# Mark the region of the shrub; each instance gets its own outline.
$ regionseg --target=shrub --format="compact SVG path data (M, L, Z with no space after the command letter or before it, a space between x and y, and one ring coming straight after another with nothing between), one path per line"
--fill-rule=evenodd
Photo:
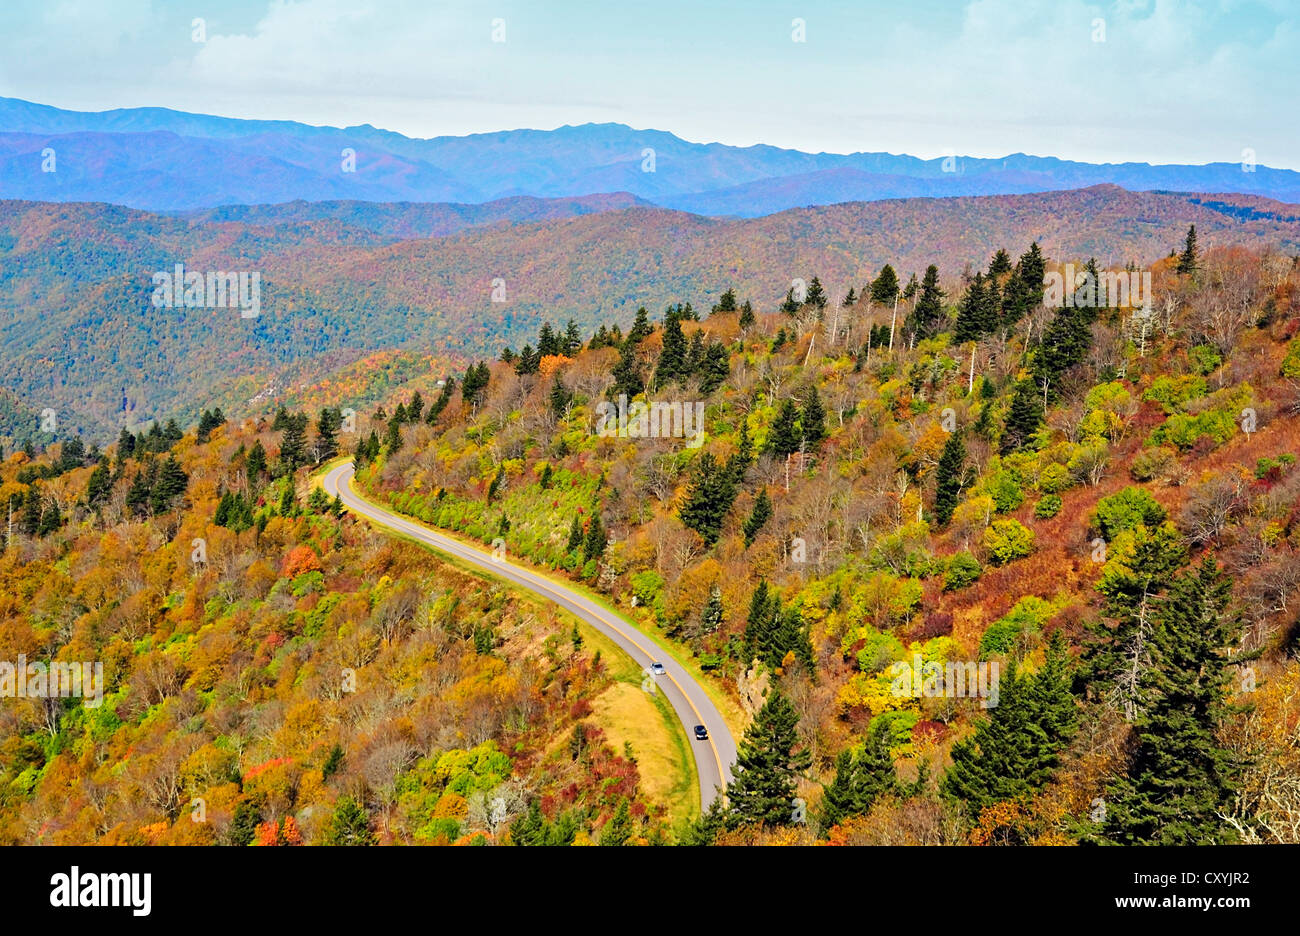
M967 551L962 551L955 554L949 562L944 577L944 591L955 591L966 587L978 580L982 571L982 567L976 557Z
M1017 480L1009 471L1001 470L991 476L987 481L985 486L988 493L992 498L997 512L1004 513L1014 510L1024 502L1024 494Z
M1288 343L1287 351L1280 369L1281 376L1288 377L1300 377L1300 336Z
M1046 494L1035 504L1034 513L1035 517L1041 519L1049 519L1055 517L1059 512L1062 506L1062 500L1059 495L1053 494Z
M1009 518L995 521L985 531L983 541L984 547L995 565L1004 565L1016 559L1026 557L1034 550L1035 538L1033 532L1014 519Z
M988 627L980 639L979 654L982 660L990 656L1026 650L1037 640L1043 626L1054 614L1054 605L1036 596L1025 596L1020 599L1008 613Z
M1140 524L1150 527L1158 526L1167 518L1166 511L1145 489L1129 486L1113 495L1101 499L1093 516L1092 524L1108 542L1120 532L1133 529Z
M1040 474L1038 488L1046 494L1058 494L1071 486L1072 479L1069 471L1065 465L1055 462L1046 466Z
M1157 446L1144 449L1136 455L1130 467L1130 474L1134 480L1142 482L1168 478L1172 470L1177 464L1177 450L1167 446Z
M1189 360L1197 374L1206 377L1219 367L1222 362L1222 358L1217 349L1210 345L1198 345L1191 348L1188 353Z

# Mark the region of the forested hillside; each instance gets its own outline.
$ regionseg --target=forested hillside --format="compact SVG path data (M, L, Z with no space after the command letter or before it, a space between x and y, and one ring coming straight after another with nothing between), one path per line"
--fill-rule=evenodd
M944 290L960 290L963 270L980 268L1000 245L1038 240L1051 256L1095 257L1112 270L1160 257L1176 247L1188 223L1194 223L1207 243L1300 251L1300 215L1294 207L1253 197L1134 194L1106 185L1072 192L983 198L915 199L800 209L753 220L721 220L644 207L618 208L618 199L572 200L542 208L569 216L533 223L497 224L427 239L399 240L450 215L427 206L305 205L223 211L190 219L150 214L107 205L0 202L0 364L20 409L38 414L53 409L65 434L79 432L106 444L122 429L173 418L192 426L203 408L218 405L236 419L292 399L288 394L378 352L434 353L457 366L534 337L542 321L574 321L589 332L602 322L629 327L638 306L658 307L735 288L762 313L777 309L793 281L816 271L828 283L862 283L888 262L905 278L936 263ZM177 263L190 272L238 271L260 277L259 309L248 318L240 308L156 304L155 273L173 271ZM19 429L1 442L8 450L36 436Z
M637 668L545 605L439 562L420 549L356 523L307 479L310 468L336 452L342 414L326 407L313 418L290 412L236 426L208 409L195 432L183 433L172 423L121 439L103 450L70 439L33 458L15 452L0 467L0 499L9 511L0 570L0 655L6 661L100 662L103 666L98 705L75 698L6 698L0 717L0 840L7 844L486 844L509 839L536 844L618 844L660 841L687 812L656 775L658 795L648 798L641 781L642 729L635 744L612 742L626 728L609 714L640 696ZM659 708L647 702L630 711L653 724Z
M395 509L580 581L661 634L751 717L728 801L698 822L686 841L730 843L1207 843L1300 842L1300 801L1292 779L1300 770L1300 517L1300 263L1287 253L1210 244L1198 227L1149 269L1155 294L1147 307L1124 302L1086 255L1048 255L1039 244L1007 244L950 289L931 265L919 279L899 277L891 264L855 281L807 267L807 289L774 311L733 289L711 305L688 293L653 322L644 309L631 327L603 325L590 338L557 324L450 379L436 399L401 394L361 423L354 453L362 486ZM902 672L1000 672L997 692L954 693L942 674L925 692L898 688ZM703 404L704 437L638 419L635 403ZM1084 272L1061 307L1045 303L1044 281L1068 259ZM629 430L611 429L610 410L630 411Z

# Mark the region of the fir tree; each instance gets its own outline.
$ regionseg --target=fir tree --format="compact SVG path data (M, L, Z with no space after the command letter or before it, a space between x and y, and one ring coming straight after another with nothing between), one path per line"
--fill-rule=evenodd
M593 512L588 527L584 542L584 550L583 557L584 563L589 562L602 556L607 544L607 535L598 513Z
M337 846L365 846L375 844L376 838L369 825L369 817L364 808L352 796L343 796L338 801L333 814L328 821L325 837L325 844Z
M701 633L706 634L716 633L720 630L724 621L724 610L720 587L715 583L710 589L709 596L701 613Z
M698 533L707 546L712 546L720 536L723 522L733 503L736 495L735 484L729 472L720 468L714 455L710 452L704 452L697 460L689 483L685 501L679 510L679 516L684 525Z
M891 306L899 294L900 287L897 275L891 264L885 264L878 275L872 282L870 286L870 301L875 304L883 306Z
M1001 440L1001 453L1006 454L1018 450L1027 444L1040 425L1043 413L1042 401L1038 389L1031 380L1022 380L1017 382L1012 398Z
M743 525L744 539L746 548L750 547L758 534L771 517L773 512L772 503L765 489L761 489L755 501L751 512Z
M815 384L811 384L800 415L800 425L802 436L809 448L814 448L824 440L827 434L825 423L825 411Z
M1218 737L1223 721L1235 710L1228 701L1233 659L1230 652L1240 639L1242 618L1231 608L1231 578L1207 555L1197 568L1176 577L1160 607L1159 619L1151 637L1152 664L1141 677L1142 712L1136 724L1137 747L1125 773L1108 790L1106 815L1099 839L1118 844L1198 845L1232 843L1235 835L1220 817L1232 806L1243 765Z
M944 315L943 303L944 293L939 287L938 270L935 265L929 265L920 284L920 293L911 315L911 326L919 339L930 337L942 330Z
M794 402L788 398L783 400L768 435L767 450L777 457L784 458L799 450L801 437L797 424L797 413Z
M871 725L861 746L842 751L836 758L834 780L825 789L820 818L823 826L828 828L851 816L866 815L879 797L901 793L901 788L890 751L892 739L890 730L883 720L877 719Z
M937 482L934 509L936 520L940 526L947 526L957 505L960 493L964 485L966 452L964 444L958 432L952 432L946 442L936 470Z
M1190 274L1195 272L1198 268L1199 261L1198 254L1196 229L1193 223L1188 229L1183 250L1179 255L1176 269L1179 274Z
M794 814L793 800L798 777L811 763L810 753L796 749L799 743L797 730L799 717L789 701L777 688L771 688L765 703L746 732L740 745L732 783L727 792L731 813L731 825L757 823L769 826L791 824Z

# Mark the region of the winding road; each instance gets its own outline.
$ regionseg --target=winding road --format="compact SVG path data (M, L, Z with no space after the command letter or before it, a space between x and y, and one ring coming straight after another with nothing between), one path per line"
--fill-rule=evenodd
M736 743L719 711L702 687L686 669L627 620L565 584L495 556L492 552L436 531L366 500L353 488L353 464L347 460L328 470L321 478L326 494L337 495L350 511L379 525L402 533L434 549L457 558L526 589L564 608L606 635L642 667L655 689L666 696L683 726L694 757L703 809L707 810L720 789L729 784L737 753ZM693 727L702 724L707 728L709 740L696 740ZM655 661L665 668L663 675L651 676L649 668Z

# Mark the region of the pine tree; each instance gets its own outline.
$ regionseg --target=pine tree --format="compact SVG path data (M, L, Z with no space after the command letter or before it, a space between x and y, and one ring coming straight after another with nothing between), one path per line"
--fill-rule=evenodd
M765 488L761 489L755 501L750 515L743 524L745 547L749 548L760 531L771 517L773 512L772 504Z
M630 339L625 343L621 352L619 361L615 365L611 372L615 382L608 393L612 399L620 395L625 395L630 399L643 392L644 388L644 382L637 363L636 345Z
M1041 423L1043 412L1041 397L1037 388L1031 380L1021 380L1016 383L1001 440L1001 453L1006 454L1015 451L1026 445Z
M809 283L803 305L807 308L815 309L819 315L826 308L828 300L818 277L814 275Z
M936 265L929 265L920 284L920 293L911 315L912 327L918 338L928 338L942 330L944 315L943 303L944 293L939 287L938 270Z
M400 451L403 446L404 442L399 423L396 418L389 420L384 440L384 445L388 455L390 457Z
M582 546L584 541L584 533L581 521L579 517L575 514L571 527L567 544L566 551L572 552Z
M715 457L711 452L704 452L697 460L689 482L685 501L679 510L679 517L684 525L698 533L710 548L720 536L723 522L736 497L736 487L730 473L719 466Z
M1013 660L997 683L997 704L989 709L990 716L979 724L974 734L957 742L952 749L952 764L940 783L941 792L965 804L972 819L997 802L1025 799L1044 787L1059 765L1061 753L1068 745L1077 724L1077 714L1070 686L1072 681L1065 644L1060 637L1048 645L1047 661L1036 676L1021 672Z
M351 796L342 796L337 803L332 817L328 820L325 841L326 845L343 846L365 846L375 844L376 837L369 827L369 817L364 808Z
M737 308L735 292L733 288L728 288L721 296L718 304L714 305L711 310L713 314L726 313L734 312Z
M809 448L814 448L824 440L827 434L825 423L825 411L818 392L815 385L810 385L800 416L800 425L802 436Z
M589 562L602 556L607 544L607 535L598 513L593 512L588 527L584 542L584 563Z
M958 343L977 341L993 327L996 323L987 321L988 301L982 273L976 273L959 305L957 318L954 327L953 340Z
M779 607L779 597L769 589L766 579L760 579L760 582L751 596L743 639L745 656L743 662L746 667L770 644L775 628L774 615Z
M789 701L777 688L771 688L765 703L746 732L740 745L732 783L727 793L731 811L731 824L759 823L767 826L791 824L794 813L793 801L798 777L812 762L808 751L797 751L799 740L797 731L799 716Z
M175 499L184 493L188 484L188 476L183 470L174 455L170 455L159 467L156 478L152 485L150 495L150 506L154 514L163 513L171 507Z
M412 399L407 409L408 419L412 424L417 423L421 421L424 409L424 400L420 392L417 389L413 394Z
M768 435L767 450L778 457L783 458L799 450L801 437L797 424L797 413L794 402L788 398L783 400Z
M862 745L842 751L836 758L834 780L825 789L820 818L823 826L828 828L851 816L865 815L880 797L900 793L901 789L890 750L892 739L890 730L883 720L877 719L871 724Z
M870 286L870 301L875 304L883 306L891 306L899 294L899 283L897 275L891 264L885 264L878 275L872 282Z
M1193 223L1189 228L1185 240L1184 248L1179 256L1176 269L1179 274L1191 274L1197 270L1199 264L1196 229Z
M1006 273L1012 272L1012 263L1005 249L999 248L993 257L990 262L988 273L989 277L996 277Z
M655 376L656 383L663 386L687 376L689 372L687 364L687 343L682 330L679 315L670 307L665 316L663 326L663 343L656 367Z
M338 454L338 432L342 424L342 411L337 408L323 408L318 415L316 430L317 437L316 446L317 463L321 463L327 461ZM414 414L414 400L411 408L408 413ZM420 399L417 392L416 399ZM417 418L412 414L412 419Z
M959 496L965 481L965 469L966 449L959 433L953 431L946 442L936 470L937 482L934 509L936 520L940 526L947 526L957 505Z
M743 332L753 327L756 322L756 318L751 303L747 300L742 307L738 323Z
M1150 639L1155 626L1158 601L1178 570L1187 562L1188 551L1175 527L1167 523L1152 529L1141 523L1133 531L1133 540L1127 555L1117 556L1105 566L1097 589L1104 596L1103 620L1091 626L1085 646L1084 664L1080 669L1080 687L1100 697L1111 696L1116 700L1129 721L1135 720L1140 708L1139 686L1141 677L1150 664Z
M96 509L106 501L111 494L112 484L109 468L109 464L106 458L101 458L88 481L86 499L88 505Z
M280 450L280 457L287 469L291 473L300 465L304 463L306 419L306 414L289 414L283 411L283 418L277 414L276 422L281 424L283 428Z
M624 846L630 838L633 830L633 821L630 814L627 798L623 798L612 816L601 830L599 842L601 846Z
M246 465L247 478L250 486L254 485L266 475L267 469L267 459L265 450L259 438L254 444L249 453Z
M1037 242L1035 240L1019 260L1020 274L1019 278L1026 292L1026 309L1031 309L1039 305L1042 301L1045 288L1044 278L1046 270L1046 260L1042 254Z
M1235 709L1228 700L1233 659L1229 652L1239 642L1242 623L1239 614L1232 608L1231 579L1208 554L1196 568L1176 577L1160 605L1158 623L1151 636L1151 665L1141 677L1142 712L1136 724L1137 748L1124 774L1112 785L1105 798L1107 810L1100 840L1123 844L1197 845L1233 842L1234 834L1220 817L1231 807L1243 765L1219 739L1220 726Z

